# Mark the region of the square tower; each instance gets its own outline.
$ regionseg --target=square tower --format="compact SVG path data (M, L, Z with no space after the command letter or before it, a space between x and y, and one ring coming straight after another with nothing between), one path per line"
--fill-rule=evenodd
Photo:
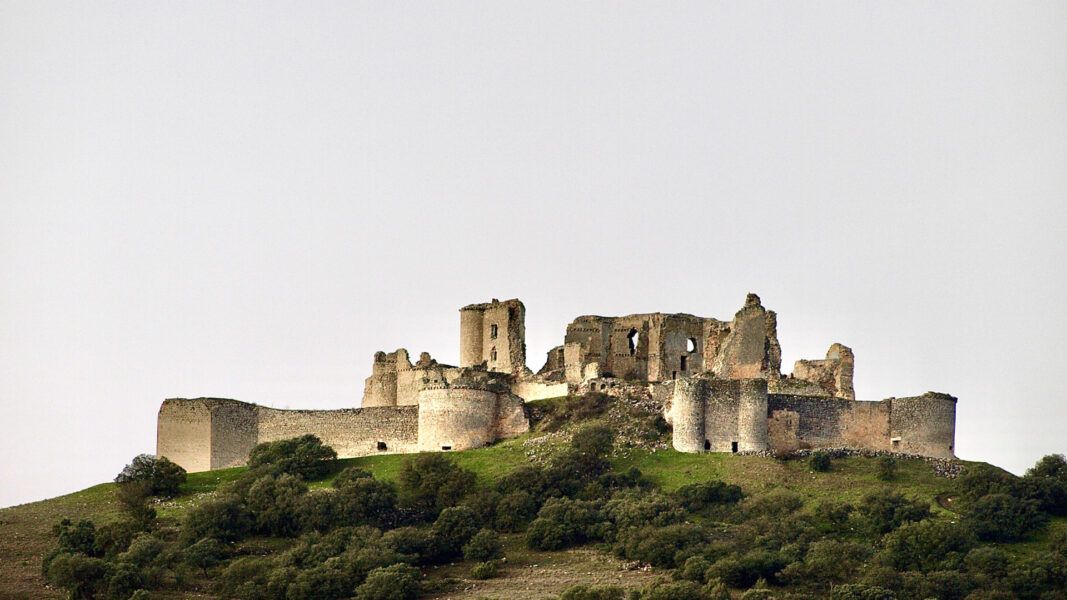
M525 308L522 302L517 299L502 301L494 299L490 303L473 304L460 308L460 367L469 367L484 363L489 371L519 374L526 368L525 325Z

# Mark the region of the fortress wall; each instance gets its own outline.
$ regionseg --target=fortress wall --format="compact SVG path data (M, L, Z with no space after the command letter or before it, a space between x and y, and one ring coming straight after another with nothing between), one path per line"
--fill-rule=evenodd
M259 443L287 439L313 433L336 451L339 457L346 458L378 454L412 452L416 451L417 433L417 407L404 406L330 410L283 410L259 407ZM385 442L386 450L378 450L378 442Z
M843 400L838 398L769 394L768 399L768 432L771 449L777 452L787 452L801 448L848 447L876 450L889 450L890 415L891 407L888 402L871 402Z
M551 382L551 383L535 381L520 381L512 384L511 389L512 393L528 401L532 401L567 396L569 389L567 382Z
M210 445L211 469L227 468L244 465L252 448L258 443L258 418L256 405L235 401L217 401L211 408L211 441Z
M891 399L883 402L891 405L890 433L892 450L907 453L946 458L954 458L954 440L956 407L957 399L946 394L928 393L918 397Z
M741 443L738 437L738 423L741 404L740 382L736 380L716 380L703 380L703 384L706 389L705 396L705 438L710 446L709 451L716 452L733 452L733 442Z
M600 373L610 373L617 378L645 380L649 378L650 349L655 347L656 342L647 317L643 315L629 315L631 316L613 318L611 325L609 343L604 360L600 365ZM630 334L634 329L637 333L634 340L635 345L632 355L630 348L631 341Z
M518 436L529 431L529 420L526 415L523 398L517 396L513 394L499 394L497 400L496 411L491 432L492 441Z
M418 412L418 451L462 450L484 446L494 440L493 431L497 414L498 394L489 391L458 388L427 388L420 393Z
M211 420L210 409L204 400L168 399L161 404L157 419L157 443L156 454L167 458L191 472L211 470Z
M379 374L375 373L368 377L365 381L364 393L361 404L362 407L396 406L397 402L397 373L395 371Z

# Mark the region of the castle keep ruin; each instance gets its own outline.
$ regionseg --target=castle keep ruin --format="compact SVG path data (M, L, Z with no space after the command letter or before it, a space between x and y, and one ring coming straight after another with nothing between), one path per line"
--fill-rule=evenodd
M684 314L645 313L616 317L580 316L567 326L563 344L550 350L544 365L536 374L526 366L525 307L518 299L469 305L460 309L460 366L441 365L424 351L413 364L406 349L376 353L359 408L336 410L280 410L228 399L167 399L160 407L157 424L157 452L192 472L243 465L255 444L312 433L336 450L341 458L378 454L474 449L530 430L524 403L590 391L641 394L658 401L673 432L673 448L685 452L792 451L809 448L843 447L953 458L956 397L931 392L915 397L857 402L853 387L854 353L839 342L831 345L824 359L796 361L792 374L782 375L776 313L763 308L759 297L751 293L730 322Z

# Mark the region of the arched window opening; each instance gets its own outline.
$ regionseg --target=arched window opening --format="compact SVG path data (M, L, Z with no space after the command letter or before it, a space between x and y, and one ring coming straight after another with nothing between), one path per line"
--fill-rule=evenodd
M631 356L636 355L637 348L640 341L640 334L636 328L631 328L627 336L628 342L629 352Z
M695 338L691 337L687 341L687 352L692 353L696 352L697 348L697 343Z

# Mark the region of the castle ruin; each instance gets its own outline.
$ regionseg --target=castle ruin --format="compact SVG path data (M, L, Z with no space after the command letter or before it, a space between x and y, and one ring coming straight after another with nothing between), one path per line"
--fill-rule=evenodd
M406 349L376 353L359 408L336 410L280 410L234 400L210 398L164 400L157 420L157 452L192 472L243 465L255 444L313 433L344 458L377 454L461 450L480 447L530 430L524 403L590 391L645 394L658 401L671 428L674 449L685 452L785 452L813 448L843 447L945 458L954 458L955 397L931 392L915 397L857 402L853 387L854 353L839 342L831 345L824 359L797 360L790 375L782 375L776 313L763 307L758 296L749 294L744 305L729 322L686 314L645 313L616 317L580 316L567 326L563 343L549 351L544 365L536 374L526 366L525 307L518 299L469 305L460 309L460 366L441 365L424 351L413 364Z

